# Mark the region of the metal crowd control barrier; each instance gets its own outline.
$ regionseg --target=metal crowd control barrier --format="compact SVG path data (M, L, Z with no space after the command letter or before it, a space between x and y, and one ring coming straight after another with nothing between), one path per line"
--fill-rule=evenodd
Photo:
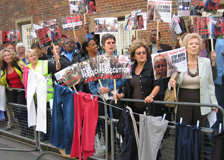
M64 156L58 152L59 149L50 144L49 141L42 142L41 135L43 133L35 131L35 127L32 127L32 132L34 133L30 133L27 129L25 135L21 135L22 131L20 131L28 128L27 120L24 120L25 117L19 118L19 121L14 115L18 115L21 114L21 111L27 111L27 107L28 106L15 103L7 102L8 107L13 107L13 112L13 116L7 119L12 118L14 122L13 127L13 128L7 131L6 128L7 124L7 120L1 120L0 122L0 126L2 126L0 129L0 133L1 137L2 135L15 141L29 145L33 144L34 149L25 149L5 148L0 148L0 150L9 151L18 151L25 152L40 151L40 153L36 159L37 160L38 159L45 154L54 154L60 156ZM105 138L105 146L103 146L103 148L104 152L99 156L100 155L95 155L89 158L99 160L108 159L108 124L107 107L106 102L104 98L98 95L93 95L94 97L98 97L98 100L101 100L104 104L104 111L105 115L101 116L99 116L98 121L99 123L99 121L103 122L104 126L101 125L100 129L96 131L104 135L101 135L104 140ZM11 88L7 88L10 89L24 91L24 89ZM44 147L54 151L45 151L42 149ZM52 110L47 108L47 112L51 112ZM51 121L51 118L48 118L48 121ZM52 92L47 92L50 93L54 93Z
M160 160L167 160L174 159L175 135L175 122L170 122L168 126L168 132L166 136L166 133L163 139L163 149L161 150L161 154L162 156ZM110 105L109 108L111 112L110 116L111 126L111 160L119 160L119 156L121 151L120 145L120 141L116 137L116 133L114 132L116 129L114 124L118 122L118 119L113 119L112 105ZM210 159L209 154L211 154L211 139L210 139L213 129L207 128L202 128L201 130L202 134L201 143L202 147L201 148L201 155L202 159L206 159L204 158ZM194 106L201 107L199 106L211 107L215 107L219 109L221 112L223 116L224 114L224 110L221 106L212 104L198 103L178 102L157 101L156 101L151 102L157 104L168 104L181 105ZM136 99L130 99L122 98L117 101L130 102L137 102L144 103L144 100ZM111 100L110 104L113 104L111 103L115 100ZM224 115L223 117L223 125L224 123Z
M0 150L9 151L19 151L26 152L37 151L38 149L37 135L35 131L35 127L28 128L30 129L28 130L24 130L25 128L24 126L26 125L27 127L26 119L24 122L24 112L26 112L26 105L23 105L14 103L6 102L7 106L7 111L11 111L12 116L7 118L11 120L10 125L13 125L9 127L11 129L7 129L7 125L8 127L6 120L2 120L1 119L0 124L2 126L0 129L0 135L3 136L7 137L16 141L21 141L21 143L23 143L27 145L30 145L35 148L31 149L24 149L6 148L0 148ZM24 91L24 89L16 89L15 87L15 90ZM13 113L12 111L13 109Z

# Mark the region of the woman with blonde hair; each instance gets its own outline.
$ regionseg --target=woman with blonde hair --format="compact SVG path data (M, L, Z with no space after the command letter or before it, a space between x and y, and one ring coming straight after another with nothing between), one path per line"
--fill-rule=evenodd
M0 85L5 85L6 87L17 88L23 89L24 87L22 80L23 74L21 67L21 65L25 65L24 63L17 54L9 49L5 48L7 49L3 49L0 53L0 64L1 74L0 81ZM28 130L26 126L27 126L27 122L26 118L27 114L25 109L21 108L13 107L14 115L15 113L15 118L17 118L20 124L21 132L22 130L21 135L23 136L27 136ZM11 89L7 89L6 91L8 98L9 102L26 105L25 95L25 91ZM8 126L6 130L11 130L13 126ZM22 123L26 122L25 123L25 124Z
M169 84L169 89L172 90L171 87L177 87L177 91L180 102L188 102L213 104L217 104L217 100L216 100L214 84L212 74L212 70L211 63L209 59L198 56L202 48L202 39L199 35L195 33L191 33L186 35L183 40L183 46L186 46L188 65L188 70L185 72L178 75L177 81L170 79ZM213 110L209 107L205 107L189 106L179 105L177 109L176 117L176 121L180 122L179 121L181 116L183 119L183 123L190 125L196 125L198 119L200 122L200 126L204 127L206 124L207 114ZM213 108L216 113L218 110L217 108Z

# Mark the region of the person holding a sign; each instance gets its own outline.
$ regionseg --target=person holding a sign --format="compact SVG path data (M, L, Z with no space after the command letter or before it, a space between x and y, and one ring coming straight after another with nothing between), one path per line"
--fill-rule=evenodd
M210 60L206 58L198 57L202 48L202 41L201 36L195 33L191 33L186 35L183 40L183 46L186 46L188 65L188 71L185 72L178 75L177 81L170 79L169 84L169 89L172 90L177 84L177 91L179 98L179 102L183 102L206 103L217 104L215 93L215 89L212 75L212 71L211 64ZM181 117L183 118L183 123L190 125L196 125L198 119L200 122L200 127L206 127L207 114L213 110L211 108L207 107L188 106L182 105L178 105L176 116L176 121L179 122ZM218 112L218 108L213 108L216 113Z
M114 80L112 79L101 79L102 87L98 81L90 82L89 84L89 88L92 94L103 94L101 95L108 93L109 96L110 94L112 99L113 98L113 94L112 93L114 90ZM116 40L114 36L110 34L105 34L102 38L102 45L104 49L104 50L102 53L102 55L110 56L114 55L116 56L117 54L115 50L115 44ZM126 80L127 79L116 79L116 87L117 91L123 86ZM115 109L113 109L113 113L115 118L119 118L121 113L121 110ZM104 115L104 108L101 103L100 105L99 103L99 113L100 115ZM118 107L123 108L123 104L120 102L118 102L117 106L120 106Z
M157 99L157 95L160 89L161 81L159 80L155 80L154 76L152 63L151 61L150 50L146 43L146 42L137 40L132 43L130 47L129 52L131 59L134 63L132 66L132 79L128 79L125 84L124 88L121 94L117 93L118 94L114 94L114 99L124 98L139 99L144 99L146 104L137 102L132 103L128 103L128 106L132 108L133 111L142 115L145 110L147 115L157 116L161 116L162 112L161 107L151 103L155 99ZM138 121L138 117L136 117L137 119Z

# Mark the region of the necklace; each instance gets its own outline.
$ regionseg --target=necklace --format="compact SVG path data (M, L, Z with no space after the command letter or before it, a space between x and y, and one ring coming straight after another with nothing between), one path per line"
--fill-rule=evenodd
M188 69L188 75L192 77L195 77L199 75L198 67L198 63L197 66L197 68L195 73L193 75L189 70L189 66ZM197 61L198 61L198 60L197 59Z

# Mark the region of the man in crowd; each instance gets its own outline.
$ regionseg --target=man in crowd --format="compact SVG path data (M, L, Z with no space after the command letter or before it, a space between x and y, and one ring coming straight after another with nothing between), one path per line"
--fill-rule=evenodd
M62 36L62 40L61 44L60 55L64 50L65 52L64 45L66 38L67 40L67 35L63 34ZM79 42L77 37L74 37L75 44L75 48L78 49L82 48L81 47L81 46L80 42Z
M159 36L158 34L158 40L157 37L157 30L152 30L150 34L150 38L152 45L149 46L151 54L153 54L166 51L172 50L172 47L168 45L164 44L163 44L160 42L161 38L160 32L158 32ZM163 101L164 99L164 95L166 90L168 86L168 82L170 78L170 77L166 78L163 78L162 81L160 90L158 94L159 97L160 95L160 100ZM169 109L171 109L163 105L161 105L163 112L166 113L166 119L171 120L171 115Z
M38 60L48 60L49 58L46 54L42 53L40 46L38 42L34 42L31 46L31 49L35 50L37 52Z
M172 47L168 45L164 44L163 44L160 42L161 38L160 32L158 32L159 35L157 40L157 30L152 30L150 34L150 40L152 44L152 45L149 46L151 53L152 54L156 53L161 52L172 50Z

